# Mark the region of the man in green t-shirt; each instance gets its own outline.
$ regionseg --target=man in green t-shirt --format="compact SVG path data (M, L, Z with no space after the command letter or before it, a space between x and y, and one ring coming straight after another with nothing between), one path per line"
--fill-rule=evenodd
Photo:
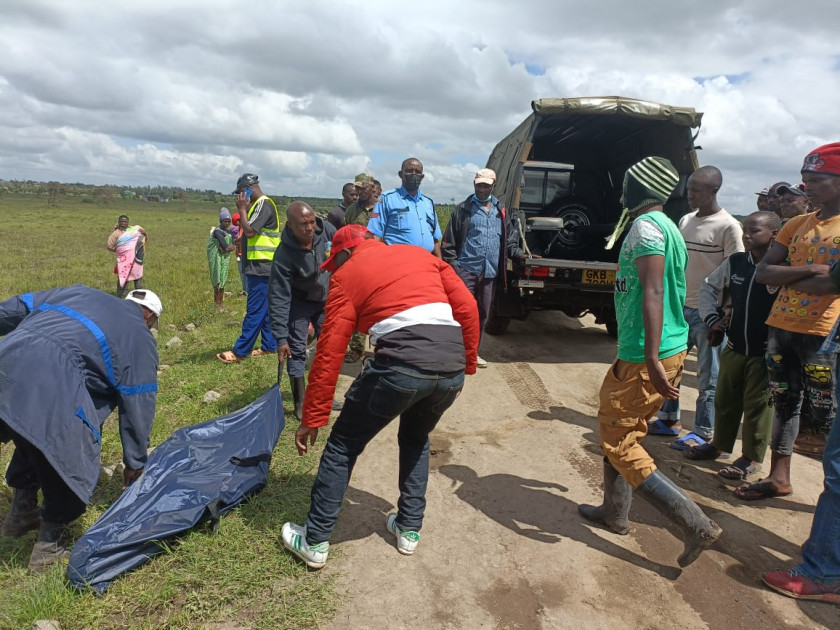
M663 205L679 181L678 173L667 159L649 156L630 167L625 175L622 199L627 214L635 219L622 245L616 277L615 299L618 327L618 353L602 384L598 417L600 442L604 456L604 500L601 506L580 505L579 512L584 518L599 523L620 534L629 532L628 516L634 488L639 490L648 501L681 529L686 548L677 561L682 568L691 563L720 536L722 530L679 488L660 472L640 441L647 433L647 422L657 411L665 399L677 399L687 345L688 326L683 316L686 291L685 272L688 256L684 241L677 227L663 212Z

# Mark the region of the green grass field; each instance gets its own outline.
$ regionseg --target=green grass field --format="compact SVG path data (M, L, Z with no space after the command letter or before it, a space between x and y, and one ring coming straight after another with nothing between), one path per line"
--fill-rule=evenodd
M117 580L103 598L71 590L64 579L64 565L42 576L30 576L25 569L35 533L19 539L0 538L0 628L28 628L36 619L57 619L65 629L202 628L214 622L235 621L248 628L307 628L332 615L336 599L330 578L308 570L283 550L278 536L284 520L302 521L308 508L309 492L324 437L306 458L298 458L291 439L297 422L292 418L275 452L267 488L252 501L223 518L217 532L191 532L168 551L131 574ZM58 199L58 207L47 207L46 198L0 196L0 300L25 292L80 282L111 293L115 288L114 257L104 246L119 214L125 213L148 231L145 286L159 293L164 305L158 340L161 364L171 366L161 373L152 446L161 443L177 428L210 419L246 405L267 390L276 380L276 361L269 356L227 366L215 359L215 353L230 348L239 334L245 298L226 298L227 312L215 313L204 248L212 225L217 223L219 204L197 202L158 204L120 199L105 207L75 199ZM120 493L121 479L103 474L93 502L75 529L78 535L91 524ZM114 416L104 425L102 466L109 471L121 461L121 448ZM12 491L0 483L0 519L5 517ZM211 388L223 395L217 403L205 404L201 398ZM232 269L227 288L236 295L240 288L239 275ZM13 447L9 444L0 448L0 465L5 469ZM185 343L170 350L165 344L175 334ZM287 376L283 382L284 399L289 399ZM197 326L191 333L183 329L190 322Z

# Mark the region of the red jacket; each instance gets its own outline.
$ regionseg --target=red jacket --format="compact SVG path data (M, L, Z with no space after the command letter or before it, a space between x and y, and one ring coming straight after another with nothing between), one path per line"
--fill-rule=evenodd
M447 303L451 304L454 319L460 324L466 353L466 374L475 374L479 337L479 319L476 301L451 266L419 247L411 245L388 245L375 240L367 240L355 247L350 258L331 277L325 309L325 316L315 358L311 368L304 403L302 425L312 428L328 425L335 387L349 341L355 329L365 333L376 323L410 308L426 304Z

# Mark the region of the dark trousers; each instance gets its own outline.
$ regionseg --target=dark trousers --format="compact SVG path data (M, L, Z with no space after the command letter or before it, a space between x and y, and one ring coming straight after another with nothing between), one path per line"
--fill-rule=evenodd
M6 473L6 482L13 489L29 489L40 488L44 498L41 511L43 520L54 523L70 523L84 513L86 507L84 502L78 498L44 456L41 451L0 421L3 426L3 433L10 436L16 446Z
M290 306L288 330L288 343L291 355L287 362L287 370L290 377L304 377L306 361L306 352L309 326L311 322L315 332L315 337L319 336L324 317L324 303L305 300L297 300L293 299Z
M246 275L248 286L247 291L246 314L242 324L242 330L241 335L236 342L232 352L239 357L249 356L255 345L258 337L261 336L262 342L261 349L268 352L276 352L277 344L270 330L269 324L268 293L269 278L265 276Z
M482 275L474 274L459 267L455 267L456 271L461 278L468 289L472 293L476 300L479 314L480 330L481 335L479 345L483 336L484 327L489 314L495 290L497 278L486 278Z
M344 406L327 441L311 493L311 507L306 521L307 539L310 545L329 540L339 513L355 462L368 443L396 417L400 417L398 437L399 453L399 472L398 479L400 495L396 523L403 530L419 531L422 525L426 502L425 497L428 479L429 455L429 436L444 412L456 399L464 384L464 372L440 374L417 369L394 361L374 360L366 365L347 393Z
M803 404L808 406L814 432L828 434L835 416L833 358L817 353L825 338L815 335L792 332L770 326L768 336L768 343L765 357L769 373L769 384L773 397L775 409L771 450L783 456L792 455L794 441L798 435L800 412Z

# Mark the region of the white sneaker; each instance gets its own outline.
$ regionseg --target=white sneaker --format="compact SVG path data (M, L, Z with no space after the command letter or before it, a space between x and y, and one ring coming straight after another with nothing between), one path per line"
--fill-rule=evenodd
M281 536L284 547L307 564L310 568L319 569L325 565L328 557L329 542L325 542L309 545L306 540L306 531L304 527L287 521L283 526L281 532Z
M400 529L396 523L397 514L389 514L386 520L386 525L389 531L394 534L397 540L397 548L400 553L404 555L412 555L416 549L419 542L419 532Z
M479 356L477 356L477 367L480 368L486 368L488 364L486 360L485 360Z

